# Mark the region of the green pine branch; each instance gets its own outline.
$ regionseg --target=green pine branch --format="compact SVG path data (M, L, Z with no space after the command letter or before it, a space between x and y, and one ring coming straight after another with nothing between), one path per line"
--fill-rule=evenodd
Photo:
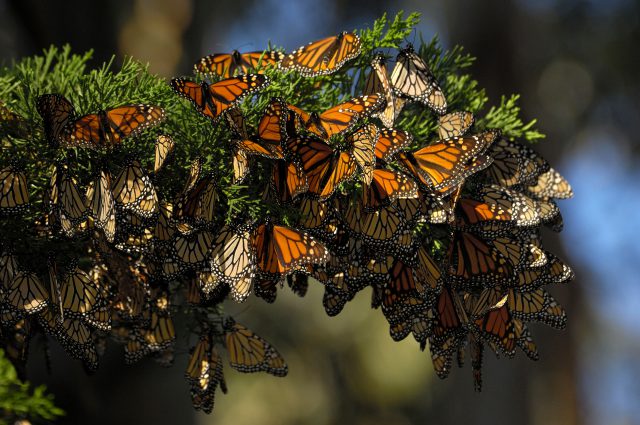
M53 395L46 392L46 387L43 385L33 388L29 382L21 381L18 377L15 369L11 363L5 356L4 350L0 349L0 425L7 425L13 423L19 419L23 419L36 420L40 419L50 421L62 416L66 413L63 410L55 406Z

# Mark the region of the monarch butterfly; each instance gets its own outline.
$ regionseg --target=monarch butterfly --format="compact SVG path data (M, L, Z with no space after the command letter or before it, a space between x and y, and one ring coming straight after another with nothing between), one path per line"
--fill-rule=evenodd
M483 175L488 181L504 187L511 187L515 185L524 185L535 184L536 178L550 169L548 162L530 148L518 142L500 138L489 148L488 153L493 159L493 163L487 168Z
M238 302L244 302L250 293L251 287L251 283L255 275L256 257L251 244L251 234L249 229L245 226L237 226L227 225L222 228L216 239L211 255L211 273L219 280L223 283L229 285L233 299Z
M55 94L45 94L38 97L36 108L38 112L43 119L45 135L50 146L57 147L60 142L63 131L70 120L75 117L75 110L72 104L63 96Z
M113 242L116 231L115 203L111 189L111 174L106 170L101 170L99 176L89 184L86 194L87 208L95 223L95 226L103 230L107 241Z
M229 54L225 53L208 55L202 58L194 66L195 71L204 74L215 74L223 78L229 78L237 73L246 74L251 70L275 65L282 60L284 54L277 51L257 51L242 53L234 50Z
M0 213L16 213L24 210L29 205L29 196L26 176L22 170L12 165L10 165L0 170Z
M471 173L475 172L481 165L468 168L468 163L472 161L485 150L497 136L497 131L487 131L478 135L445 139L413 152L403 152L398 155L401 164L419 181L425 186L440 193L445 195L456 189L463 180Z
M407 228L407 224L403 218L391 208L383 208L377 211L371 212L367 212L364 208L361 200L354 202L349 202L341 208L343 220L350 230L352 235L357 238L361 238L368 243L379 245L383 244L388 247L394 240L399 232Z
M531 360L538 360L539 356L536 345L533 340L528 329L524 323L520 320L513 318L512 321L514 329L516 339L516 343Z
M571 186L562 175L552 168L547 171L539 175L535 184L531 185L526 188L526 192L537 199L546 199L550 198L565 199L573 197L573 192Z
M42 311L48 304L48 297L47 292L37 275L35 273L27 271L17 271L12 279L6 289L5 301L10 309L14 311L14 315L20 316L23 312L29 315Z
M372 69L365 83L364 94L372 94L383 93L387 104L383 110L373 115L381 120L384 126L390 129L393 128L395 121L406 103L406 99L395 96L390 83L384 56L380 55L376 55L372 60L371 65Z
M194 407L207 413L211 412L213 407L215 391L219 385L221 389L226 394L227 389L223 374L222 360L211 340L210 335L202 335L197 343L192 349L185 375L191 386L191 394Z
M397 56L395 66L390 77L392 87L397 94L406 96L413 100L426 104L437 113L441 115L446 112L447 102L445 97L436 80L425 61L414 51L413 47L410 43L406 48L402 49Z
M218 196L217 187L214 176L210 174L198 180L196 185L188 181L189 189L183 192L176 201L174 211L174 216L176 219L190 224L195 223L209 223L213 221L215 217L215 209L218 203Z
M327 139L334 135L342 134L349 131L361 120L369 116L383 106L385 102L385 98L377 94L362 95L335 106L319 114L315 112L311 113L305 123L306 128L312 133L325 139Z
M279 159L283 158L282 148L279 139L274 140L270 131L276 131L272 128L268 131L259 127L259 139L250 138L247 131L244 117L240 111L233 107L227 115L229 120L233 122L232 126L238 138L233 141L237 149L244 151L247 154L258 155L273 159ZM263 132L267 132L266 136L270 138L263 139Z
M50 225L59 224L66 236L72 237L86 228L87 209L85 205L85 201L79 191L75 178L69 175L66 166L54 166L50 180L49 195L50 217Z
M225 338L225 346L229 355L229 361L232 368L244 373L250 373L263 371L278 377L286 376L288 372L288 368L283 358L273 346L265 340L244 326L234 321L231 317L227 317L224 324Z
M296 224L301 228L308 231L323 240L327 240L334 236L336 229L334 228L335 222L335 216L333 208L327 203L308 197L303 197L298 207L299 217Z
M305 174L296 164L282 160L273 162L273 173L271 181L271 185L277 196L277 200L281 203L285 204L291 202L299 195L309 190L309 183Z
M371 182L375 165L375 147L377 143L378 135L378 128L374 125L370 124L357 129L354 133L349 136L348 140L352 145L350 154L362 171L362 179L365 184L369 185Z
M473 321L476 327L479 332L482 340L486 340L495 346L506 355L510 357L514 356L516 343L515 331L511 313L505 304L502 307L490 310ZM481 301L477 304L481 307Z
M283 99L275 97L271 99L270 103L267 106L258 124L258 134L260 139L274 143L279 144L287 138L282 136L285 131L285 128L288 112L287 106Z
M187 236L178 234L174 235L173 245L174 253L178 261L187 265L190 266L201 263L205 261L212 246L213 238L213 234L206 230L202 230Z
M94 114L88 114L76 119L73 110L68 101L60 96L46 95L39 100L39 111L44 119L46 132L50 141L59 141L65 147L81 147L95 149L106 147L112 147L121 143L122 139L139 134L148 127L156 125L163 121L166 117L163 109L156 106L140 104L136 105L126 105L107 110L102 110Z
M265 75L251 74L229 78L210 85L205 82L199 84L180 78L175 78L171 80L170 84L174 91L181 96L189 100L200 114L212 120L215 124L223 112L239 103L243 98L252 93L263 88L270 83Z
M464 135L474 122L474 117L472 113L465 111L460 111L456 112L453 112L440 116L438 120L438 131L440 139L445 139L453 137L459 137Z
M332 149L325 141L314 137L301 137L289 138L286 146L295 162L305 174L308 185L308 191L322 200L329 198L337 188L339 184L352 178L356 170L356 162L349 152Z
M297 71L302 75L306 77L311 77L330 74L341 68L344 63L356 57L360 54L361 43L359 37L354 33L342 32L338 35L329 37L309 43L310 44L301 47L284 57L280 63L280 67L284 69L292 69Z
M277 277L291 272L306 264L325 264L329 258L329 254L325 246L307 234L284 226L275 225L268 222L258 226L252 236L252 242L256 255L257 267L262 274L268 277Z
M454 231L451 243L448 252L449 274L453 280L463 285L476 284L480 283L487 284L497 283L506 280L513 275L513 267L502 255L497 249L491 246L478 236L470 233L459 231Z
M129 161L116 178L113 188L113 194L116 205L126 211L130 211L138 215L143 218L150 218L155 216L158 212L158 197L155 188L148 175L146 174L139 161L134 159Z
M371 185L364 187L363 205L366 211L374 211L389 205L394 201L398 199L409 198L418 198L418 193L417 186L409 177L402 173L382 168L373 169Z
M69 355L74 358L81 360L88 369L93 370L97 369L98 363L98 356L91 329L81 320L68 318L63 319L55 314L49 309L46 309L39 314L39 323L48 333L56 337Z
M520 193L495 185L490 185L482 188L476 192L475 196L460 198L456 204L455 213L457 224L468 228L481 226L494 222L502 222L506 228L512 225L523 227L536 226L540 221L536 203L530 198Z
M161 135L156 139L155 146L155 152L154 173L158 173L172 152L175 146L175 143L171 137L167 135Z
M413 137L408 133L402 130L396 129L384 129L380 131L375 148L375 157L381 161L386 161L400 151L412 143Z

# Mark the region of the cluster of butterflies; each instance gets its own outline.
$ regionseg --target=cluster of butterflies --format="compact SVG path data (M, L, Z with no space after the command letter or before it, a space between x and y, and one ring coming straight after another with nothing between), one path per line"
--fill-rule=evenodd
M104 164L82 188L68 163L54 163L45 199L46 210L39 229L43 236L90 240L90 268L81 268L73 258L60 275L56 253L49 254L46 279L29 270L7 246L0 255L0 310L3 345L14 359L23 359L34 327L58 339L70 354L94 370L108 337L123 344L127 363L152 355L162 363L171 364L175 334L171 304L185 298L193 314L198 341L191 349L186 373L195 407L210 413L218 386L226 393L220 346L227 352L230 366L242 372L263 371L279 377L288 373L284 359L270 343L230 317L221 318L215 307L228 297L241 303L252 294L273 303L285 280L298 295L305 295L310 276L324 285L323 304L328 315L337 315L363 288L372 287L372 307L381 309L395 341L413 335L423 351L428 345L437 375L446 378L455 356L461 365L469 347L476 388L480 389L483 348L487 346L497 354L514 355L517 346L534 360L539 354L524 322L537 321L562 329L566 314L545 288L547 284L568 282L574 276L570 268L542 246L540 231L543 224L559 232L563 223L555 200L572 197L571 186L543 158L521 143L503 138L497 129L473 130L474 116L466 111L447 112L447 99L425 61L409 46L400 50L391 74L381 54L373 57L363 93L323 112L308 112L280 98L272 98L254 129L238 106L270 82L260 70L270 66L309 77L331 74L361 53L358 35L346 32L308 44L289 54L274 51L209 55L195 65L196 72L212 76L218 81L197 83L183 78L171 79L170 86L216 125L223 121L229 128L234 183L248 182L257 162L271 175L261 191L263 201L279 205L289 213L288 226L274 216L253 220L241 214L227 224L220 219L226 214L217 175L204 173L201 159L194 160L183 188L172 200L162 198L154 180L170 157L176 143L170 135L157 136L153 169L147 170L138 159L130 158L114 173ZM78 117L70 101L59 95L42 95L37 104L49 145L64 148L109 149L166 119L164 109L149 105L129 105ZM13 163L0 170L0 215L15 215L29 207L29 185L20 164ZM408 132L394 126L407 104L423 105L438 115L437 140L418 144Z

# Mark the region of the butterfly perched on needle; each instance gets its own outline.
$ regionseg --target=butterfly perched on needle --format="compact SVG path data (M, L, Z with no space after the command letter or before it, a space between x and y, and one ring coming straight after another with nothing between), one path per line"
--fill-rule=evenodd
M437 113L442 114L446 113L447 102L443 92L427 64L415 51L410 43L406 48L402 49L397 56L395 66L390 77L392 86L397 95L407 97L414 101L420 102L427 105Z
M199 113L216 123L222 114L226 111L239 103L242 99L269 84L269 80L266 76L258 74L248 74L235 77L227 78L216 83L210 84L203 82L199 84L182 78L175 78L171 80L170 85L176 93L190 101Z
M373 94L380 93L384 94L386 102L384 109L379 112L372 114L381 120L384 126L388 128L393 128L395 121L402 110L407 101L406 99L398 96L393 91L387 70L384 56L380 55L376 55L371 63L372 69L365 83L363 94Z
M281 69L292 69L297 71L302 75L306 77L311 77L331 74L341 68L344 63L358 56L360 53L361 44L360 39L355 33L343 32L338 35L329 37L312 42L304 46L285 56L280 63Z
M200 59L194 66L195 71L202 74L214 74L224 78L228 78L238 74L246 74L251 70L257 70L258 73L262 73L261 68L277 65L284 57L284 53L276 51L256 51L241 53L234 49L231 53L218 53L206 56Z
M105 148L110 148L120 144L124 138L137 135L147 128L161 123L166 117L164 109L157 106L143 104L125 105L111 109L103 110L76 118L74 108L68 100L59 95L46 94L38 97L37 109L44 121L46 137L52 146L77 147L94 149Z

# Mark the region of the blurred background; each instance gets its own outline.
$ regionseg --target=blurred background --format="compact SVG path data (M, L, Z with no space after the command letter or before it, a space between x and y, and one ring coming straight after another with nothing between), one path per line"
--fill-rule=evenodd
M225 368L229 394L217 394L215 413L209 416L193 411L183 373L188 353L177 351L175 366L167 370L150 361L129 368L122 365L122 351L112 349L96 374L86 377L79 363L70 360L54 344L52 371L47 373L40 354L32 352L30 380L47 384L68 414L63 423L212 424L408 424L422 422L438 424L640 424L640 192L639 143L635 126L640 116L640 80L638 76L640 33L640 2L632 0L539 0L535 1L387 0L265 0L261 1L151 0L96 2L72 0L61 2L0 0L0 59L5 65L22 56L37 54L51 44L70 43L77 53L93 48L96 65L116 54L150 62L150 70L167 77L191 73L191 64L207 53L266 49L268 40L289 50L340 31L368 26L383 13L393 14L399 10L422 12L421 30L426 40L438 33L445 48L460 44L478 59L472 71L495 105L503 94L520 93L525 120L536 118L547 138L536 147L573 185L576 198L561 203L566 229L559 235L545 234L547 246L575 267L577 279L567 286L550 289L569 314L569 327L563 331L532 325L542 360L533 363L520 354L512 361L486 355L483 393L474 394L470 369L455 369L446 381L435 378L428 353L420 352L413 340L393 343L381 312L369 310L369 293L365 291L336 318L326 317L321 304L322 288L313 285L304 300L284 290L273 307L255 299L234 308L236 319L274 343L288 361L291 373L284 380L266 375L244 375Z

